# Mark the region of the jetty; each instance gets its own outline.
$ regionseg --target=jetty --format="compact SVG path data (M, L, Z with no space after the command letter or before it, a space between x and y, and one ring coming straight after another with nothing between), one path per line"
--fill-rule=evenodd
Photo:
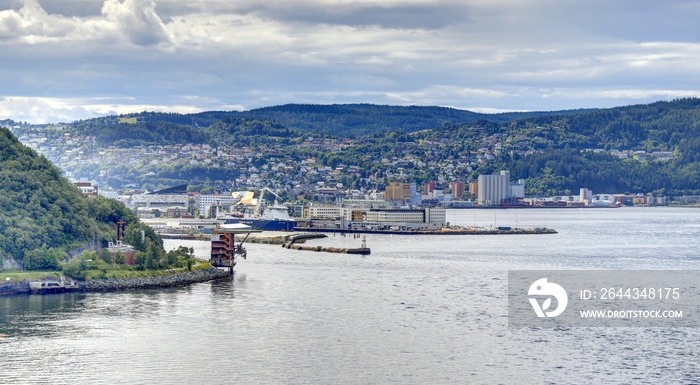
M402 230L368 229L345 229L333 228L311 227L296 228L296 230L308 232L355 234L382 234L405 235L490 235L523 234L557 234L556 230L544 227L532 228L523 228L501 227L492 228L472 227L451 227L434 230Z
M80 288L79 283L71 279L66 280L64 276L61 276L60 280L54 280L52 279L48 280L30 281L29 286L31 293L36 294L47 294L60 293L74 291L78 291Z
M366 246L366 238L363 237L362 247L358 248L340 248L334 247L312 246L301 246L296 243L303 243L310 239L326 238L326 234L300 234L289 236L288 241L281 246L288 249L320 252L339 253L350 254L367 255L371 254L371 249Z

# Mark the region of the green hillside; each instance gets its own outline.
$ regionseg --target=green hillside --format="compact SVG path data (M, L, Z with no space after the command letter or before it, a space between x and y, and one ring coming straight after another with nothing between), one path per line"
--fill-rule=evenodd
M99 144L110 146L127 147L142 145L162 145L169 144L202 143L206 141L206 135L199 130L188 126L165 121L140 121L139 118L109 117L108 118L77 122L73 124L74 129L81 134L94 136Z
M553 112L518 112L494 114L486 114L451 108L432 106L397 106L361 104L315 105L293 104L261 108L239 113L241 116L278 121L284 126L306 132L334 135L338 137L360 137L364 135L396 131L408 133L442 126L446 124L474 123L480 120L494 122L507 122L529 117L551 115ZM586 110L557 111L557 114L566 115L582 113Z
M44 157L38 155L31 149L21 144L9 130L0 127L0 259L12 259L24 263L25 268L39 268L56 267L56 260L65 256L65 250L96 240L113 238L115 234L111 229L117 219L125 219L131 223L137 223L134 214L118 202L104 198L92 199L85 198L76 187L61 175L59 170Z
M672 101L604 109L486 115L440 107L402 107L361 104L343 105L306 105L294 104L263 108L240 113L215 111L189 115L146 113L76 122L64 130L38 129L27 134L36 139L47 138L46 153L53 152L52 160L74 174L116 188L126 186L150 189L185 183L205 185L215 188L247 188L246 182L237 183L255 173L268 186L289 186L328 183L357 188L382 188L394 180L422 183L442 179L446 187L450 180L471 181L479 175L510 168L513 177L525 179L528 194L560 194L586 187L595 191L656 193L673 195L700 194L700 99L681 99ZM53 149L67 134L93 138L103 147L121 145L133 148L126 163L123 152L97 149L87 145L73 145L72 149L90 161L71 162L60 149ZM340 170L329 175L318 166ZM313 166L301 166L309 160L313 160Z
M165 122L182 127L205 128L224 120L239 118L276 122L289 129L307 133L333 135L339 137L360 137L364 135L396 131L410 132L437 127L447 124L472 123L479 121L507 122L530 117L556 115L577 115L591 110L574 110L551 112L517 112L493 114L486 114L451 108L431 106L397 106L362 104L341 104L325 105L303 104L287 104L285 105L259 108L241 112L233 111L212 111L190 114L148 112L134 114L96 118L74 123L74 126L94 129L106 126L123 129L124 123L137 124L141 126L146 123Z
M247 118L231 117L225 119L210 126L204 131L213 145L222 144L237 147L242 147L252 145L288 144L303 140L303 134L295 130L291 130L278 122Z

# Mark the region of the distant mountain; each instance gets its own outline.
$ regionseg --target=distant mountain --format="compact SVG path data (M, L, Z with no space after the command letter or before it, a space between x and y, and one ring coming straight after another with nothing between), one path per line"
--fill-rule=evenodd
M232 118L251 118L276 122L290 129L313 134L325 134L340 137L353 137L394 131L411 132L439 127L446 124L473 123L478 121L507 122L530 117L556 115L573 115L585 113L592 110L573 110L550 112L517 112L493 114L486 114L445 107L403 106L395 106L364 104L343 104L325 105L303 104L288 104L279 106L266 107L240 112L211 111L192 114L146 112L135 114L97 118L77 122L73 124L82 127L96 127L108 125L164 122L196 128L206 128L220 121Z
M287 127L307 132L328 134L340 137L358 137L364 135L396 131L408 133L426 129L436 128L447 124L474 123L478 121L507 122L529 117L538 116L579 114L587 110L548 112L518 112L494 114L475 113L470 111L444 107L424 106L397 106L361 104L320 105L288 104L286 105L261 108L239 113L244 116L278 121Z
M6 119L4 120L0 120L0 127L8 127L10 128L18 124L18 123L10 119Z

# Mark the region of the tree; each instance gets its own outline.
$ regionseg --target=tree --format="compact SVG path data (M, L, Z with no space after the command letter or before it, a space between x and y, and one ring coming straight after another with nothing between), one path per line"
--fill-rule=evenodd
M60 266L59 261L68 257L67 255L63 250L52 248L47 249L43 247L41 248L35 249L25 253L24 260L24 268L28 270L59 270Z
M125 262L125 257L121 252L117 251L114 256L114 261L116 264L123 265Z
M194 259L194 250L191 246L188 250L186 258L186 266L189 272L190 271L191 271L195 260Z
M104 249L101 249L98 255L100 259L109 264L113 264L114 263L114 259L113 257L107 249L103 248Z

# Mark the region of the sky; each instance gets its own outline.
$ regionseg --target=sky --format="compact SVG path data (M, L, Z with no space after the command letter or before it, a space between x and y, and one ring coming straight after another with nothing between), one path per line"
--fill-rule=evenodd
M353 103L444 106L481 112L532 111L611 107L700 96L700 1L654 0L162 0L0 0L0 118L33 123L66 122L98 116L146 111L195 112L210 110L243 110L290 103L338 104Z

